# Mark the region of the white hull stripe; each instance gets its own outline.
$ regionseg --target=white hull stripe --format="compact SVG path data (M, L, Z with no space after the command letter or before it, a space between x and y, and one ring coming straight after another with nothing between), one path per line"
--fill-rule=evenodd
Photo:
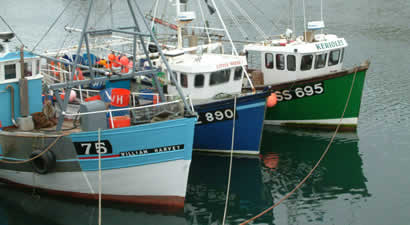
M106 170L102 170L102 194L115 195L140 196L178 196L185 197L188 176L191 160L177 160L168 162L126 168ZM0 177L15 183L27 185L45 189L88 194L93 194L98 188L98 171L62 172L53 172L48 174L42 175L31 172L23 172L0 169Z
M340 119L331 119L311 120L265 120L264 123L270 125L277 125L296 124L309 124L328 125L336 125L340 123L343 125L357 125L358 121L358 118L356 117L354 118L344 118L341 122Z
M194 149L194 151L203 152L221 153L231 153L231 150L221 150L205 149ZM259 151L245 150L234 150L232 151L236 154L253 155L258 155L259 153Z

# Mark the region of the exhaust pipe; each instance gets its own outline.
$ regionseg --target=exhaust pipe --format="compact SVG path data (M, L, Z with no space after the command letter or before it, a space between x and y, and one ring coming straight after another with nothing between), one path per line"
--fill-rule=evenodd
M10 89L11 99L11 118L12 122L14 125L14 126L18 127L18 125L15 119L14 103L14 87L12 85L8 85L5 90Z

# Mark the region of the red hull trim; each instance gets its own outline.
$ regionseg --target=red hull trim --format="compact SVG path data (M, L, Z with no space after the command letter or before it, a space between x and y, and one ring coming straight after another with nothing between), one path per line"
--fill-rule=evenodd
M116 195L102 194L102 202L106 201L110 202L117 203L131 204L139 206L144 207L144 209L149 209L157 211L171 212L173 213L183 211L185 198L178 196L138 196ZM71 198L87 200L98 201L98 194L92 194L71 192L54 190L36 187L28 185L16 183L12 181L6 179L0 178L0 182L19 188L24 189L35 189L39 193L44 193L52 195L69 197Z

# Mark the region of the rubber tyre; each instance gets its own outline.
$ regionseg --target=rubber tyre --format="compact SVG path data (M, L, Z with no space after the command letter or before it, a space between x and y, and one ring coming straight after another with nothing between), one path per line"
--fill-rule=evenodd
M50 172L55 168L56 164L56 158L53 152L49 151L47 152L38 158L37 158L31 162L33 169L36 173L41 174L46 174ZM38 155L43 152L40 150L35 150L31 153L30 158L32 158Z

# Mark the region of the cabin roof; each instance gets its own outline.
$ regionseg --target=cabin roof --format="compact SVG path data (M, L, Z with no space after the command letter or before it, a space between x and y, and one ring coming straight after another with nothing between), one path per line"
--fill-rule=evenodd
M189 73L207 73L240 66L242 65L246 65L246 56L237 56L233 55L221 54L206 53L201 55L191 54L185 54L180 56L174 57L170 65L172 69L178 72Z
M0 57L0 62L2 62L14 60L19 60L20 58L20 52L10 52L8 53L2 57ZM29 52L24 51L24 57L25 59L32 58L36 58L37 56Z
M348 46L348 45L344 38L338 38L334 35L325 35L323 39L319 41L311 42L296 41L288 43L284 46L279 46L279 40L274 40L267 44L265 43L258 43L246 45L243 50L281 53L303 54L310 53L317 53L334 49L343 48Z

